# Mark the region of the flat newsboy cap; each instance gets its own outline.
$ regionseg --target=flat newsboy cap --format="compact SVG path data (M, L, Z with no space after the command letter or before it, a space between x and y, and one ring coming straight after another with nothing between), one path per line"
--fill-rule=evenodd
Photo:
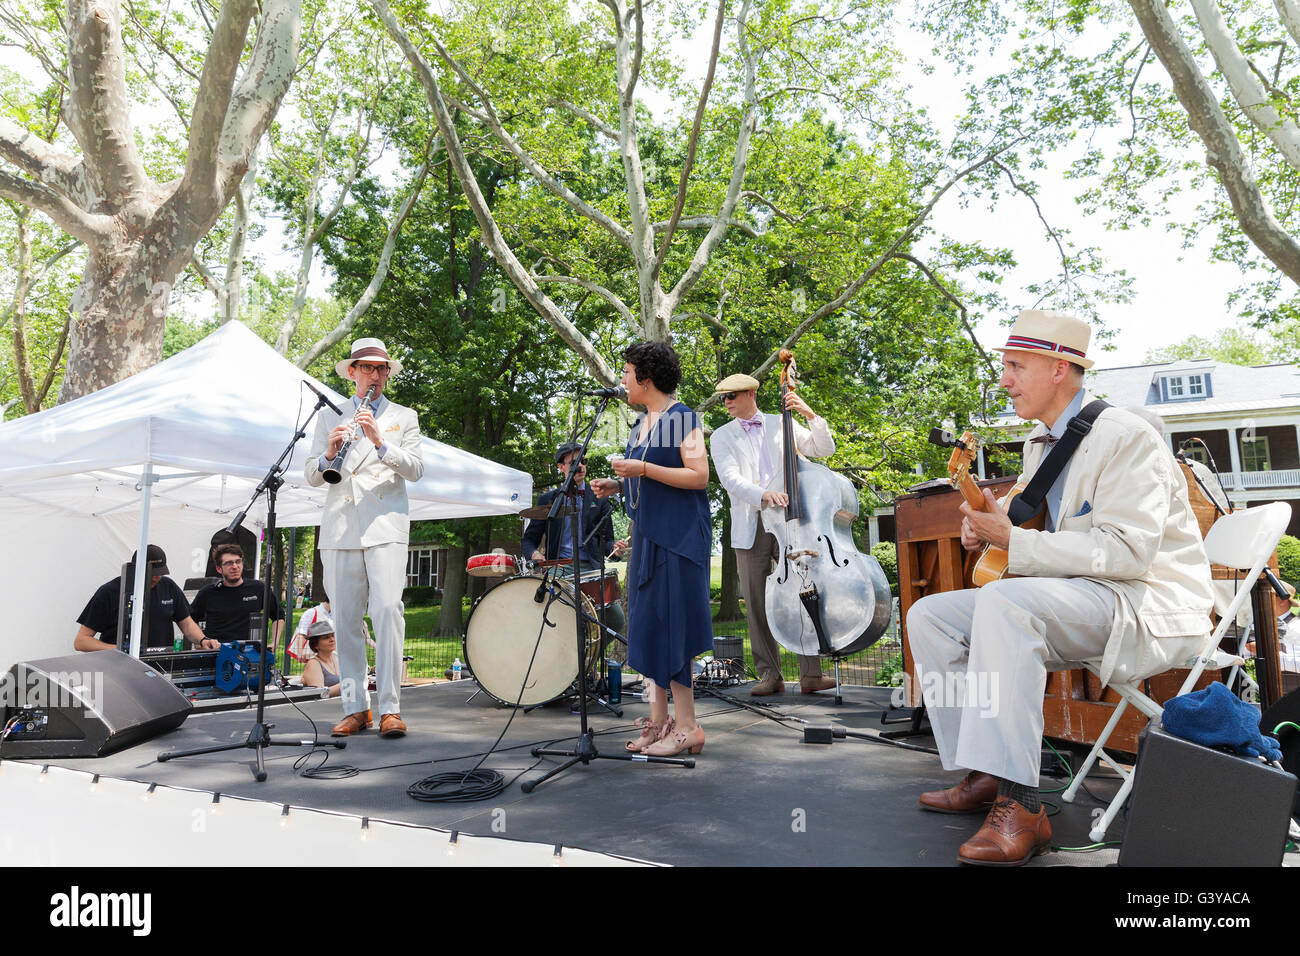
M760 386L759 381L747 374L740 373L729 376L720 381L715 388L715 393L737 392L751 390L757 390Z

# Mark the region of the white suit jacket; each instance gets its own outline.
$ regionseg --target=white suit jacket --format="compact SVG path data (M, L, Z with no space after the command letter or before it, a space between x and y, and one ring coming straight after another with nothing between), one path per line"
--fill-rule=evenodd
M731 544L733 548L751 548L754 543L764 487L759 484L759 460L739 421L733 419L712 433L710 441L710 450L721 483L729 495L731 510ZM793 423L797 450L809 458L830 456L836 449L826 419L818 415L806 428L797 421ZM777 476L782 476L783 448L781 415L764 414L763 440Z
M1209 612L1213 603L1210 568L1182 476L1167 445L1144 419L1114 406L1102 412L1073 455L1063 489L1058 527L1054 533L1013 528L1010 539L1008 571L1022 576L1083 577L1098 581L1116 594L1116 616L1101 663L1101 679L1149 676L1179 664L1197 649L1210 627ZM1044 458L1044 445L1025 442L1023 480L1031 476ZM1029 435L1030 439L1047 431L1040 423ZM1085 405L1095 396L1085 395Z
M416 411L385 400L375 421L387 446L383 459L362 431L342 463L340 483L329 485L322 517L319 548L324 549L358 549L394 542L406 543L409 539L409 520L406 481L419 481L424 470L420 447L421 438ZM350 420L353 413L350 405L345 407L346 418L326 409L321 410L305 466L305 478L313 488L324 484L319 461L328 444L329 432L338 425Z

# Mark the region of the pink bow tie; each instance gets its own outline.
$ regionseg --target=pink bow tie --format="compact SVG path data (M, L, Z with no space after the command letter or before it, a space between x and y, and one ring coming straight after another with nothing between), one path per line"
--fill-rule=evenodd
M747 433L762 429L764 423L762 415L760 414L748 419L738 419L739 423Z

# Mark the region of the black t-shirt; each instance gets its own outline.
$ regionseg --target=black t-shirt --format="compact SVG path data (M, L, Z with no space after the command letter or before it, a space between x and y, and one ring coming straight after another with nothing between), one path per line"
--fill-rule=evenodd
M181 588L168 577L163 576L155 587L149 589L150 596L149 631L142 639L143 648L173 648L173 621L178 623L191 615L190 606ZM101 641L116 645L119 604L120 576L99 587L77 620L81 624L99 633Z
M217 639L224 643L248 640L250 625L260 621L264 585L262 581L245 578L238 586L230 587L220 581L206 586L199 591L192 606L192 614L196 621L206 621L205 636ZM275 594L270 592L270 621L283 619Z

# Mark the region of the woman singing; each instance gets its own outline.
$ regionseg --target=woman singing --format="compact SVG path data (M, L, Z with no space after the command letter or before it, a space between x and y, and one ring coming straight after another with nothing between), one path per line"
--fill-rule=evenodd
M699 754L706 738L695 720L690 661L713 646L709 594L711 527L707 497L708 467L705 439L695 412L672 397L682 376L677 353L666 343L641 343L626 349L622 380L629 404L642 405L647 409L631 432L624 459L613 461L612 468L622 481L626 510L634 523L628 573L628 664L653 684L650 719L640 719L641 736L627 744L628 749L656 756L673 756L685 750ZM591 484L597 496L604 497L619 491L620 482L600 478ZM671 685L676 717L669 719L666 689Z

